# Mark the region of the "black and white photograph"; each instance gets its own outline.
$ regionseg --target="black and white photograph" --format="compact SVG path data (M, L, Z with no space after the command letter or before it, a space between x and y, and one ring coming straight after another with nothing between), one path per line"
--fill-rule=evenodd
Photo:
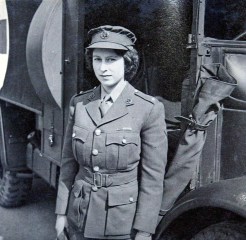
M246 240L246 0L39 0L0 0L0 240L203 240Z

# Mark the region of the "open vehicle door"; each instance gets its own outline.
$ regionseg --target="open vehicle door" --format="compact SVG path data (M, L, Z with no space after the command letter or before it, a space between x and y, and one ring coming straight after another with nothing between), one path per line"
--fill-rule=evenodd
M183 99L182 112L185 117L179 119L189 125L180 139L179 145L166 175L163 199L162 214L167 214L162 220L158 228L157 238L164 239L199 239L244 239L246 235L243 222L238 219L245 218L245 211L237 201L243 194L243 190L245 167L243 163L245 158L245 136L244 132L245 126L245 104L246 88L245 53L246 47L245 16L246 3L242 1L237 2L220 0L208 1L194 1L192 34L189 35L189 45L191 52L190 77L183 82ZM187 194L183 191L182 198L180 195L187 185L187 191L194 190ZM209 128L205 129L216 117L218 112L218 117ZM179 201L175 203L174 207L170 210L179 195ZM205 213L207 219L201 220ZM238 221L230 223L232 219ZM237 80L238 86L234 88ZM205 143L206 131L207 138Z

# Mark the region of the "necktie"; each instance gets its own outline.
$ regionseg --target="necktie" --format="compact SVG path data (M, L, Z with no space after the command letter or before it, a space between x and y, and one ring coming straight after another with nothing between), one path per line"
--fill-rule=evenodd
M111 106L111 99L110 95L106 95L101 102L99 108L101 113L101 117L105 117L104 116Z

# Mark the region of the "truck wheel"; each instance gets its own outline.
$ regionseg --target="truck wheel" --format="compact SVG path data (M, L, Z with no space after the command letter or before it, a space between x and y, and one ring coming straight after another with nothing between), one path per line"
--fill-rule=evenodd
M228 222L223 222L215 224L212 225L202 230L191 239L192 240L216 240L220 239L233 240L245 240L246 238L246 226L239 222L230 222L226 221Z
M16 174L17 173L5 171L7 172L2 171L2 176L0 175L1 179L0 180L0 205L7 208L21 206L19 205L23 205L31 189L32 183L32 178L22 178L17 176Z

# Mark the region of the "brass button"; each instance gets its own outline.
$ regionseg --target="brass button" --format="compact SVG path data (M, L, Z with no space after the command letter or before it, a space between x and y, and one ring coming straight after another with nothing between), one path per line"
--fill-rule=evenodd
M134 201L133 197L130 197L129 200L129 202L133 202Z
M98 191L98 190L97 186L93 185L92 188L92 189L94 192Z
M155 98L153 97L150 99L153 101L155 101Z
M96 166L92 169L96 172L98 172L100 168L97 166Z
M100 129L96 129L95 131L95 135L98 136L101 134L101 130Z
M94 156L98 155L98 150L97 149L94 149L93 148L92 153Z
M124 137L122 140L123 145L124 144L128 143L127 142L127 141Z
M73 133L72 135L73 139L76 135L76 133Z
M140 92L136 89L133 91L136 93Z

